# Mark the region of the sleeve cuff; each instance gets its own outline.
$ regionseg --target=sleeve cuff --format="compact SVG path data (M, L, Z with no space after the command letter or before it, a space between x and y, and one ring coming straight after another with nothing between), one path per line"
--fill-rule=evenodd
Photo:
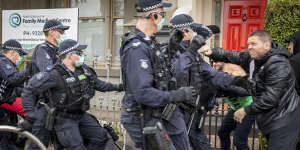
M244 109L247 115L252 113L251 110L251 105L244 107Z

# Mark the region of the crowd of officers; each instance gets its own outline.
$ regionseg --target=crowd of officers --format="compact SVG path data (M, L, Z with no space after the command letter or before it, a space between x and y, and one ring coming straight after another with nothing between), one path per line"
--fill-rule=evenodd
M163 26L165 17L164 7L171 7L172 3L164 3L160 0L137 0L135 6L137 13L136 17L137 21L135 29L123 35L120 51L122 79L122 84L111 84L98 79L95 70L84 64L84 50L88 47L70 39L65 39L64 32L70 28L55 20L48 20L44 26L45 42L37 45L32 55L30 64L20 73L17 68L22 62L22 56L27 54L18 41L8 40L1 46L0 61L0 124L18 126L23 130L31 131L47 148L51 142L57 150L67 149L72 150L113 150L118 137L109 126L102 126L94 116L88 112L91 98L95 95L95 91L125 91L120 118L121 123L134 143L136 148L148 150L211 150L210 143L205 134L203 129L206 113L216 106L215 97L225 96L230 108L218 132L222 149L230 150L230 134L234 130L234 144L238 150L248 150L248 136L255 118L262 133L268 140L268 149L273 150L295 150L300 127L300 118L296 116L300 113L297 81L299 81L295 67L298 62L296 58L290 66L289 51L278 43L273 42L268 32L264 30L258 30L251 33L248 38L248 48L245 52L227 51L221 48L211 49L205 45L207 40L215 34L220 32L218 27L214 25L206 26L194 22L193 18L186 14L180 14L173 17L170 21L171 32L168 43L159 43L155 38L155 33L159 32ZM13 133L0 133L0 149L8 150L13 149L24 149L24 140ZM222 62L240 65L246 72L236 74L226 69L222 63L214 68L203 59L203 54L216 62ZM296 50L299 46L299 32L286 40L292 43L290 48ZM40 149L35 143L31 143L28 149ZM24 121L18 124L17 114L23 117Z

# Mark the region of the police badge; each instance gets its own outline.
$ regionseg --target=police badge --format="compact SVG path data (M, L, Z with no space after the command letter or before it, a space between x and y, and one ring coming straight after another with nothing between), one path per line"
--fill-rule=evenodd
M9 64L7 64L6 67L6 69L11 69L13 67Z
M149 60L140 59L141 65L140 63L141 67L141 68L146 69L148 69L149 65L148 67L147 61Z

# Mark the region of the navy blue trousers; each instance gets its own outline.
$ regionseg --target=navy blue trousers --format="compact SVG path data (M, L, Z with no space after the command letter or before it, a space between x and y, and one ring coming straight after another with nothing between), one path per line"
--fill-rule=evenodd
M253 124L255 120L255 116L253 115L246 115L242 122L242 124L239 123L234 120L234 111L230 109L222 122L222 124L218 132L218 136L219 136L221 142L221 146L222 150L230 150L230 143L231 145L230 136L231 132L234 131L233 142L237 149L238 150L249 150L248 143L248 136L252 128L252 124Z

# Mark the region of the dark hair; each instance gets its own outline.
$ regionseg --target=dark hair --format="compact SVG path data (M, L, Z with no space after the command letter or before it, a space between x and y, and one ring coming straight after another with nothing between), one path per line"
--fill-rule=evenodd
M3 49L2 52L3 54L7 54L9 51L13 51L11 50Z
M48 33L49 29L48 31L44 31L44 35L47 36L48 36Z
M60 60L64 60L66 58L67 54L66 54L59 56Z
M250 33L248 37L257 36L263 41L266 42L267 41L271 42L272 41L271 36L269 32L265 30L257 30L255 31L251 33Z

